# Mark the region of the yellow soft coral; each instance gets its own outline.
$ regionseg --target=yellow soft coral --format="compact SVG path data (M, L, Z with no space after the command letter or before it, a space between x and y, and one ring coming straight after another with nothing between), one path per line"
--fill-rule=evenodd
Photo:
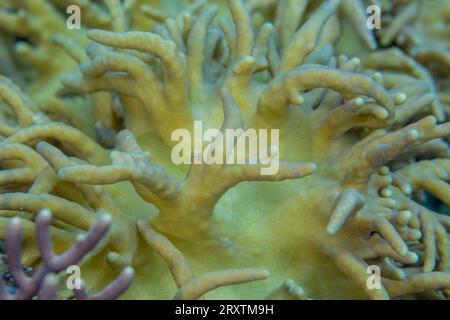
M125 297L192 299L206 297L244 299L355 298L385 299L432 291L438 297L444 297L450 287L448 256L449 218L422 205L410 194L423 188L448 204L448 146L442 138L448 137L450 128L439 100L435 82L429 72L399 48L376 50L375 38L360 27L364 16L362 1L353 13L348 1L328 0L312 5L309 1L287 2L228 0L230 20L223 16L216 18L227 7L198 1L176 15L144 6L141 11L159 21L150 32L135 30L118 3L106 1L113 18L109 27L99 20L98 28L86 32L91 42L85 49L76 37L57 37L55 41L77 62L78 68L59 77L67 92L84 96L82 104L93 107L92 120L86 123L60 100L40 110L33 102L34 91L26 87L29 95L5 77L0 78L0 95L3 99L0 154L2 160L0 205L3 226L17 213L30 221L43 206L53 211L56 249L62 252L81 233L85 232L102 212L110 212L114 222L108 238L83 267L83 277L93 289L100 288L128 264L134 266L137 278ZM194 121L202 121L204 129L280 129L280 168L276 175L260 175L261 164L193 164L180 167L171 162L172 132L180 127L192 132ZM368 49L359 59L336 54L333 43L339 40L339 23L347 16ZM367 285L367 267L374 264L382 270L381 289L374 289ZM28 265L40 263L33 241L27 241L24 262ZM431 150L434 169L416 158ZM42 82L56 83L55 74ZM266 11L276 7L275 18Z

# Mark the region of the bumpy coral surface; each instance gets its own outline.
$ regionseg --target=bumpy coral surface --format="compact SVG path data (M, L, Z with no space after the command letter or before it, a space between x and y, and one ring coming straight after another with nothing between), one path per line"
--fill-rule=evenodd
M82 276L89 291L98 292L130 266L135 270L135 280L123 297L134 299L193 299L202 298L249 299L355 299L424 298L447 299L450 293L449 244L450 217L446 213L450 204L449 113L449 0L374 1L354 0L239 0L183 1L0 0L0 161L0 237L6 239L8 225L19 216L24 222L22 265L37 268L44 263L34 236L39 226L38 212L44 208L52 210L51 232L55 253L63 253L84 236L105 212L113 217L110 232L82 262ZM261 176L262 163L248 159L240 164L203 163L198 152L189 153L192 165L175 165L171 156L178 143L171 138L174 130L185 129L194 135L194 121L201 121L204 130L216 128L225 133L227 129L279 129L279 145L266 144L266 150L280 158L278 173ZM376 4L382 9L382 28L373 33L367 26L366 6ZM75 3L81 10L81 29L68 30L66 8ZM381 271L380 287L370 286L373 266ZM217 150L226 148L216 141Z

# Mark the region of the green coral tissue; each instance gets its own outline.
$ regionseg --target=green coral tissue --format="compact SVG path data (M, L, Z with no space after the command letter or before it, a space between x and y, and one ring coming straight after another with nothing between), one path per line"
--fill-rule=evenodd
M450 299L450 147L450 7L449 0L0 0L0 186L1 298L12 299L267 299Z

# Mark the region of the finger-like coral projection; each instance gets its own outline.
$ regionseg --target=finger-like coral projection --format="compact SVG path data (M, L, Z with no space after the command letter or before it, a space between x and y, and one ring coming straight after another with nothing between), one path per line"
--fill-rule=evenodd
M434 71L441 72L444 76L449 67L449 42L446 34L448 25L450 4L446 1L419 1L399 1L393 4L385 3L384 11L387 13L384 17L387 26L387 30L383 31L380 36L380 42L384 47L394 42L401 46L417 60L431 68L440 66L439 70L434 68Z
M362 298L382 299L418 297L448 298L450 286L448 233L450 225L448 216L427 204L428 198L449 206L448 138L450 127L445 121L447 109L433 70L423 66L407 48L381 48L389 35L374 36L366 27L365 1L231 1L194 1L176 13L147 1L104 1L105 7L85 0L86 24L95 28L76 35L52 39L73 62L70 72L61 67L41 83L50 86L59 79L64 88L39 100L30 87L1 76L0 212L5 235L7 222L17 216L25 219L31 230L40 223L34 216L44 207L54 212L50 223L56 234L64 234L63 240L52 239L56 253L64 251L106 211L111 217L111 230L81 266L87 289L99 292L130 264L136 271L135 280L123 297L191 299L208 298L255 299ZM205 132L215 132L208 143L203 139L186 154L191 164L176 165L171 158L179 143L176 129L195 137L198 122ZM35 267L45 257L31 235L25 238L22 265ZM348 26L365 47L359 58L341 53ZM272 139L259 141L257 157L251 151L249 129L268 130ZM152 30L134 27L135 9L153 20ZM275 174L260 174L265 165L260 152L270 159L280 159ZM232 156L242 145L249 154L240 162L226 161ZM374 267L380 269L380 286L372 286L369 280ZM220 138L230 130L238 133L230 140ZM79 299L87 296L83 290L74 292ZM398 22L393 21L386 32L391 33ZM43 19L38 11L32 19Z
M62 119L74 126L81 129L89 136L96 137L96 121L111 129L115 128L116 120L110 111L112 103L112 97L105 93L92 96L87 99L63 88L58 80L62 72L72 70L76 64L88 58L81 45L86 45L85 32L87 28L96 27L117 31L127 30L130 20L131 12L134 7L135 1L106 0L98 2L89 0L85 1L53 1L49 0L41 1L29 0L0 2L0 29L4 35L5 42L11 43L11 47L5 53L6 60L3 73L25 87L29 95L51 118ZM80 28L69 29L68 24L71 16L74 12L73 7L80 8L75 13L80 15Z
M448 27L450 19L450 3L447 1L438 1L434 0L428 1L416 0L418 1L412 1L384 2L382 8L385 13L383 16L383 22L386 26L386 30L380 31L379 38L382 46L387 46L394 43L403 49L413 58L424 66L434 75L437 91L439 94L440 100L445 107L444 111L448 116L449 112L449 89L448 87L450 67L450 46L448 34Z
M35 231L35 239L43 261L31 276L27 275L21 264L21 252L22 232L29 233L31 229L28 221L28 226L22 226L22 222L18 217L11 219L6 234L6 255L8 266L18 289L11 293L4 285L1 289L1 299L14 300L20 300L31 299L35 297L44 300L56 299L58 290L58 274L69 267L79 263L81 259L97 246L110 227L111 219L110 215L104 215L84 234L80 234L75 243L69 250L58 256L53 251L52 239L50 224L52 217L51 212L45 209L39 212L36 218ZM90 297L87 293L81 280L78 289L75 285L74 292L76 297L81 300L96 299L104 300L117 298L129 288L134 276L134 270L128 266L122 272L117 279L106 288ZM61 238L66 241L62 232L55 237Z

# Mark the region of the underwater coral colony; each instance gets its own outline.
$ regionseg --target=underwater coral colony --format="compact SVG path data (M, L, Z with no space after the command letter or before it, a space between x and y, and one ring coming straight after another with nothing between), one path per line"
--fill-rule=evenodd
M449 149L450 117L450 0L159 0L0 0L0 234L6 249L2 269L4 279L0 296L5 299L114 299L209 299L447 299L450 295L450 215L450 154ZM261 163L175 165L171 159L174 129L194 130L194 121L201 121L204 129L279 129L279 171L273 175L260 175ZM367 7L375 4L382 10L380 30L367 27ZM80 10L81 28L67 28L67 8L75 4ZM80 286L68 287L71 266L80 266ZM369 286L370 270L380 270L379 286Z

